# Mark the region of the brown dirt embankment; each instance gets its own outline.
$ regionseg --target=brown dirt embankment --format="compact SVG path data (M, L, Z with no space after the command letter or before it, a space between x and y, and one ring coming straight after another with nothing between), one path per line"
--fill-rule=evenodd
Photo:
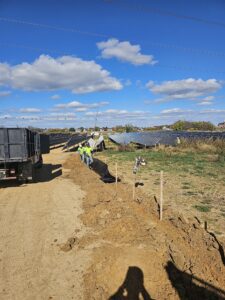
M202 224L195 218L187 220L180 215L175 215L173 211L166 209L163 222L158 220L158 206L154 200L139 192L139 199L132 200L132 186L119 182L116 190L116 184L104 184L95 173L82 164L78 156L74 155L66 162L65 167L72 169L68 176L86 192L83 202L84 212L81 217L84 224L89 227L88 233L78 241L78 249L92 249L92 261L84 279L85 283L85 299L89 300L124 299L161 299L173 300L180 299L225 299L225 264L224 249L217 239L202 228Z

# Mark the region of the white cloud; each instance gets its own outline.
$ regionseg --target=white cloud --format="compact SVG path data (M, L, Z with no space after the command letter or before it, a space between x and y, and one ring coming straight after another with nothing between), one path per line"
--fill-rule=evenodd
M32 115L20 115L22 116L17 116L16 119L21 120L36 120L36 121L41 119L41 117Z
M41 109L35 108L21 108L19 111L22 113L37 113L41 112Z
M155 61L153 56L151 55L145 55L140 53L141 49L140 45L133 45L128 41L120 42L119 40L115 39L107 39L109 40L97 43L97 47L102 51L101 53L101 57L107 59L112 58L116 58L121 61L128 62L134 65L141 65L148 64L153 65L158 62L156 61Z
M79 107L74 110L77 112L84 112L88 110L88 107Z
M53 96L52 94L51 99L56 100L57 100L61 98L60 95L56 94L54 95Z
M201 102L200 102L196 105L202 106L206 106L211 105L214 103L211 101L203 101Z
M122 89L122 84L115 78L110 76L109 72L93 61L86 61L76 57L68 56L63 56L56 59L46 55L42 55L32 63L25 62L17 65L12 66L6 63L0 63L0 86L9 86L13 88L31 91L50 91L62 89L70 90L74 93L85 93L112 90L118 90Z
M75 117L76 116L75 113L67 112L69 113L52 113L49 115L59 117L61 116L62 117Z
M205 101L211 101L215 99L215 96L209 96L205 97L202 99L200 100Z
M11 91L0 91L0 97L6 97L10 95L11 93Z
M200 111L201 114L222 114L220 113L225 114L225 109L212 109L214 108Z
M113 109L107 109L109 110L98 112L99 113L93 112L88 112L84 114L87 116L92 117L96 117L96 116L102 120L108 119L113 120L121 120L122 123L125 120L132 120L136 121L137 120L141 120L145 119L149 117L150 113L145 111L132 111Z
M164 115L169 114L169 115L176 114L180 114L189 113L193 111L191 110L185 110L178 108L173 108L171 109L166 109L161 111L160 114L166 114Z
M8 119L12 118L12 116L8 114L4 114L6 115L0 115L0 119Z
M209 96L205 97L201 99L198 100L202 100L198 103L197 104L197 105L202 106L212 105L213 103L214 98L215 100L215 96Z
M203 96L218 91L222 87L222 83L214 79L210 79L206 80L189 78L187 79L170 81L166 81L162 83L157 85L153 81L149 81L145 86L152 92L160 95L164 97L156 100L156 102L163 102L176 99L197 99L197 97ZM210 97L212 96L207 96Z
M109 104L109 102L105 101L94 103L87 103L89 104L78 102L80 101L72 101L72 102L61 104L59 104L55 105L55 108L58 109L66 109L71 108L75 109L78 112L86 111L88 109L92 109L102 107Z

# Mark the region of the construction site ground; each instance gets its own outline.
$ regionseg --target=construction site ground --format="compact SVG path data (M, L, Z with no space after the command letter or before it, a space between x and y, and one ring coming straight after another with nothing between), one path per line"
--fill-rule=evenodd
M74 153L63 153L59 148L44 156L44 167L38 170L35 183L18 185L14 182L0 184L0 299L16 299L20 300L33 299L119 300L124 299L132 300L167 299L225 299L225 267L224 244L217 236L206 231L199 218L178 213L168 206L164 213L163 221L159 221L158 200L156 195L149 195L139 188L134 200L132 194L132 184L123 179L117 184L105 184L97 174L82 164L78 155Z

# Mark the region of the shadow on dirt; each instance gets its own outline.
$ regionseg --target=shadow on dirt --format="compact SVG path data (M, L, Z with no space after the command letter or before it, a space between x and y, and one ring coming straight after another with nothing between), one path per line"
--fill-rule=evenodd
M137 300L141 299L148 300L153 300L147 291L144 286L144 275L141 269L135 266L132 266L128 268L128 269L125 280L124 281L115 294L111 296L108 300Z
M56 165L50 164L43 164L42 168L38 169L35 170L34 182L47 182L52 180L56 178L57 177L62 175L62 165L60 164L54 164Z
M188 300L186 299L194 300L198 300L202 299L207 300L225 300L225 291L212 285L197 277L180 270L169 260L165 268L167 272L169 280L170 280L172 285L176 290L181 300Z
M144 186L144 183L143 182L136 182L135 184L135 188L136 187L142 186L140 187Z
M35 169L34 174L33 182L31 183L46 182L51 181L57 177L62 175L62 165L60 164L52 165L54 164L43 164L41 168ZM11 180L7 180L3 181L0 182L0 188L4 188L17 187L22 185L27 182L25 182L12 179Z
M223 247L219 241L218 240L216 236L213 232L209 232L207 229L207 231L215 240L218 246L218 250L220 254L221 258L221 260L224 266L225 266L225 256Z

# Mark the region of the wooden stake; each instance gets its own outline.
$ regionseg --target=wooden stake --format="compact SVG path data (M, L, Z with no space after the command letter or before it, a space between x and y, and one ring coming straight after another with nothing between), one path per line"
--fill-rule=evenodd
M161 171L160 174L160 222L163 218L163 171Z
M117 162L115 168L116 166L116 188L117 190L118 177L118 165Z
M135 192L136 178L136 174L134 174L134 178L133 189L133 200L135 200Z

